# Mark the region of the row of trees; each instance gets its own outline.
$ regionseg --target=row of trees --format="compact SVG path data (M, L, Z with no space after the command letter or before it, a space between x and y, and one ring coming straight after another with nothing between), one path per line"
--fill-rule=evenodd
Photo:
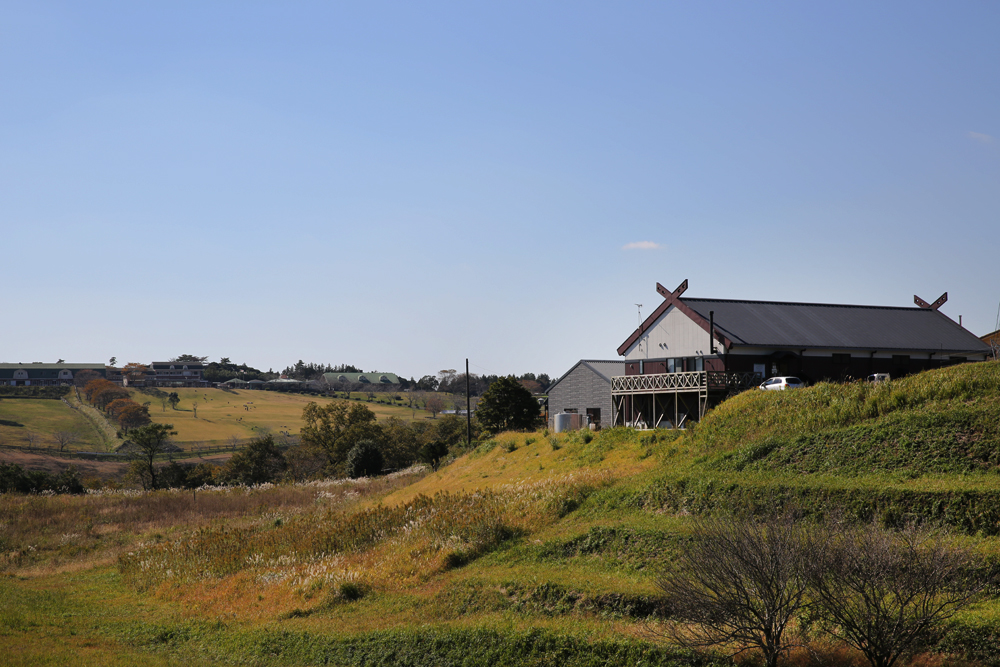
M394 416L378 423L374 413L364 404L345 401L332 401L324 406L309 402L303 412L304 425L300 433L302 446L318 461L322 461L321 474L337 476L349 475L348 460L351 450L363 442L367 450L378 450L385 466L394 469L403 468L422 458L436 466L442 455L434 456L429 446L436 443L434 451L458 445L466 440L469 425L466 419L455 414L445 415L435 423L420 421L409 424ZM478 438L481 432L496 433L504 431L530 429L538 425L541 407L528 390L512 375L494 381L480 399L472 426L472 439ZM441 409L428 398L425 405L429 409Z
M206 365L203 376L208 382L224 382L236 378L247 381L259 379L265 381L277 378L278 374L270 370L266 372L249 366L245 363L241 364L235 364L227 357L222 357L219 362L213 362Z
M133 446L132 476L149 489L165 486L197 486L208 482L252 484L273 481L285 477L301 480L323 476L352 477L376 475L386 469L401 469L421 460L436 469L451 449L466 442L468 424L466 419L456 415L446 415L434 422L422 421L407 423L395 416L379 421L366 404L340 400L321 405L312 402L305 406L299 446L280 448L271 434L264 434L232 457L225 467L211 474L211 469L173 464L156 468L155 459L165 448L172 425L151 424L135 429L130 436ZM538 401L512 376L496 380L481 400L477 417L472 424L472 436L475 440L482 433L531 428L537 425L539 410ZM94 391L102 385L87 386Z
M300 433L300 446L288 452L292 469L295 477L332 476L349 475L348 460L351 451L361 443L365 443L365 448L377 450L382 460L382 468L395 469L404 468L421 459L435 467L447 453L447 449L463 443L466 436L466 420L456 415L446 415L435 422L419 421L409 424L396 417L390 417L379 422L373 412L364 404L345 401L334 401L322 406L310 402L303 411L303 426ZM472 437L477 437L480 430L476 424Z
M807 646L811 633L822 632L859 650L873 667L888 667L932 637L944 620L981 597L988 584L968 550L951 544L943 534L911 526L895 532L874 524L859 528L836 522L809 525L786 517L760 521L731 517L698 519L691 540L683 546L674 568L659 577L658 586L667 595L672 617L663 630L672 640L686 647L734 647L735 654L756 648L770 667L793 648Z
M99 377L88 381L82 390L87 401L100 410L104 411L107 416L118 423L124 433L150 423L151 419L149 415L149 402L140 404L133 400L129 391L108 380Z
M437 376L433 375L426 375L415 381L411 379L410 384L413 389L424 391L439 391L462 395L466 394L468 376L468 389L471 396L481 396L495 382L503 376L470 374L460 373L453 369L440 370ZM505 376L514 378L532 393L539 393L544 391L552 382L547 374L536 375L532 373L526 373L520 376Z

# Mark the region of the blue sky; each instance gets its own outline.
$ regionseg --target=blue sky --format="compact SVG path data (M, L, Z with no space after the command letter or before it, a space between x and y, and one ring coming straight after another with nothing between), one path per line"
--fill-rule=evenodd
M635 327L637 302L647 315L659 302L655 282L671 288L689 278L691 296L894 305L950 294L943 311L980 336L995 328L1000 291L997 245L1000 234L1000 5L993 3L710 3L530 3L0 2L0 241L5 279L0 298L0 361L150 361L188 352L276 369L298 360L351 364L416 377L471 362L473 373L563 373L579 358L609 358Z

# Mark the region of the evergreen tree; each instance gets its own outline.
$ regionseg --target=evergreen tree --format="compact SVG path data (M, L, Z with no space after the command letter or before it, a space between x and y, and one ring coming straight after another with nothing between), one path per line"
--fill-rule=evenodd
M523 430L532 428L537 424L540 414L539 404L529 391L522 386L514 376L506 376L498 379L489 386L478 405L476 416L483 428L492 433L513 430Z

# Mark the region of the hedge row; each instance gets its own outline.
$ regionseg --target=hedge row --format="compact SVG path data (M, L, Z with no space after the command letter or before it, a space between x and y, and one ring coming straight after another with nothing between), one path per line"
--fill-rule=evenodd
M37 493L48 491L63 493L84 493L84 488L75 468L71 467L58 474L50 474L43 471L26 470L19 465L0 462L0 493L16 492L21 493Z
M878 521L888 527L898 527L912 521L946 525L966 534L987 536L1000 535L1000 490L923 490L879 487L869 488L837 488L802 486L777 483L765 484L748 484L738 481L698 477L684 477L658 480L641 489L623 492L611 489L595 494L590 502L610 508L629 508L653 511L704 513L721 510L764 515L789 509L811 518L821 519L835 512L847 519L862 522Z
M59 399L64 397L70 393L71 386L18 386L0 385L0 398L24 398Z

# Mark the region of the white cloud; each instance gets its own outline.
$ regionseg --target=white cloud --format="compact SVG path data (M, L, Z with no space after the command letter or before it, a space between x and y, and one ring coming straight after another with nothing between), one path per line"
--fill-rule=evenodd
M967 135L969 138L979 142L988 144L994 142L994 137L987 134L970 131Z
M628 250L651 250L661 248L660 244L650 241L640 241L628 243L621 249Z

